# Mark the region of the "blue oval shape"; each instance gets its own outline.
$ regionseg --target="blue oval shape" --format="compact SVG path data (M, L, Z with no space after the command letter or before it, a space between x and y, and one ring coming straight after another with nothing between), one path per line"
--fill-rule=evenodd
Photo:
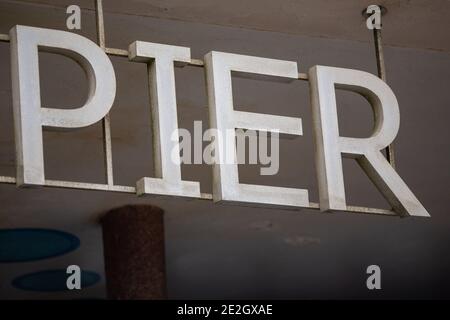
M77 237L71 234L61 231L50 229L24 228L18 229L0 229L0 262L23 262L32 261L54 257L62 255L74 250L79 247L80 241Z
M17 288L28 291L51 292L69 290L66 283L67 279L70 275L66 273L66 270L62 269L58 269L56 270L46 270L21 276L12 281L12 285ZM81 271L81 288L89 287L97 283L101 279L100 275L92 271Z

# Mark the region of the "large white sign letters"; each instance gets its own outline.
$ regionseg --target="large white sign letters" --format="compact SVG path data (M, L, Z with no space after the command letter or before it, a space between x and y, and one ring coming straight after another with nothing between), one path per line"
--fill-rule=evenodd
M17 174L16 181L18 186L45 185L44 161L42 131L46 127L71 129L88 126L100 121L109 111L115 98L116 82L113 66L102 48L84 37L69 32L22 26L17 26L10 30L13 101L15 129ZM393 141L399 129L400 119L398 103L394 94L387 84L375 76L366 72L354 70L321 66L313 66L308 73L316 148L315 152L321 211L347 210L341 157L350 157L355 159L385 197L397 214L405 216L430 216L426 210L380 151ZM178 132L174 64L191 62L190 48L137 41L129 45L128 56L130 60L147 64L150 87L155 170L155 177L144 177L135 183L137 195L152 194L201 198L200 183L182 180L180 164L169 156L174 150L179 152L179 142L171 139L173 132ZM210 116L210 127L222 132L240 128L302 136L302 118L236 111L233 105L231 72L236 72L285 79L298 79L297 62L271 59L212 51L204 57ZM39 67L38 50L60 53L75 60L87 72L90 91L85 105L76 109L47 108L40 103ZM217 162L213 164L213 201L277 205L292 207L310 207L308 190L270 186L251 185L239 183L237 164ZM369 138L344 137L339 135L335 88L353 91L363 95L372 106L375 117L375 129ZM216 159L229 155L235 157L236 143L226 143L220 133L214 141Z
M78 128L91 125L102 119L108 112L112 106L116 92L116 82L114 70L111 62L107 55L94 43L86 38L69 32L22 26L16 26L10 31L11 45L11 68L16 147L17 185L43 185L45 181L42 133L42 127L65 128ZM86 71L89 87L89 95L85 105L75 109L68 109L46 108L41 106L38 54L38 50L63 54L75 60Z

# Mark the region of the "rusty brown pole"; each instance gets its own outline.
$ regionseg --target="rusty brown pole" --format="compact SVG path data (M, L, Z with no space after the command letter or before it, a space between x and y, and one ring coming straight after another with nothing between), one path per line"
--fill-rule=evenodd
M108 298L124 300L133 299L167 299L165 268L165 255L163 210L157 207L148 205L130 205L109 211L102 217L101 222L103 233L104 259Z

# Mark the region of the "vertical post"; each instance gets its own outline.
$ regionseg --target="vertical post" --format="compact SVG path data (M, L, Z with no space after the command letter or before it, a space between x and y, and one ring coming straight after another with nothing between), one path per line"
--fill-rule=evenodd
M148 205L149 206L127 206L109 211L101 220L102 225L106 282L109 299L167 299L165 265L164 226L163 210L157 207ZM111 137L110 117L108 113L103 120L103 128L106 174L108 186L114 186L113 177L112 148ZM95 0L98 45L104 50L106 50L105 32L102 0Z
M96 23L97 29L97 41L99 46L103 49L105 49L106 45L105 44L105 31L104 24L103 7L102 0L95 0Z
M108 113L102 121L103 133L104 139L103 144L105 156L106 177L108 186L114 186L113 172L112 153L111 129L110 118L110 114ZM104 50L106 49L103 9L102 0L95 0L96 23L97 29L97 41L99 46Z
M131 205L109 211L101 220L102 225L106 281L109 299L167 299L165 271L165 262L163 210L157 207L148 205Z
M384 54L382 44L381 29L374 28L373 33L375 48L376 59L377 65L378 77L386 83L386 74ZM386 149L386 159L390 162L391 166L395 169L395 161L394 146L392 142ZM384 13L381 11L381 15Z

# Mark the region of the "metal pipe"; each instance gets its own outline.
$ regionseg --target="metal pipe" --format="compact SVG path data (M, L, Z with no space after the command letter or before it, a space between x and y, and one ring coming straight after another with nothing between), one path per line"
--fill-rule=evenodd
M124 193L132 194L136 194L136 188L131 186L115 185L102 184L78 182L54 180L45 180L45 184L44 187L73 189L84 190L89 190ZM398 216L398 214L392 210L358 206L348 206L343 212L347 212L367 214L373 214L393 216ZM0 176L0 184L16 184L16 180L14 177ZM319 210L319 204L311 201L307 207L298 207L297 209L303 209ZM201 193L200 197L194 199L203 200L212 200L212 194L208 193ZM286 208L287 210L292 211L296 209ZM260 206L256 205L254 207L258 208ZM286 209L281 206L280 209ZM250 207L252 205L245 205Z
M96 19L97 35L97 39L99 46L103 49L105 49L105 33L104 22L103 7L102 0L95 0L95 7Z
M386 83L386 73L384 53L383 51L382 42L381 29L374 28L373 33L375 49L378 77ZM386 157L390 164L395 169L396 165L395 160L394 146L392 142L385 150L386 152Z
M103 136L103 145L105 157L105 171L107 183L110 187L114 185L113 169L112 150L111 125L110 117L109 113L103 118L102 122ZM96 25L97 29L97 37L98 45L107 53L106 49L105 34L103 7L102 0L95 0Z

